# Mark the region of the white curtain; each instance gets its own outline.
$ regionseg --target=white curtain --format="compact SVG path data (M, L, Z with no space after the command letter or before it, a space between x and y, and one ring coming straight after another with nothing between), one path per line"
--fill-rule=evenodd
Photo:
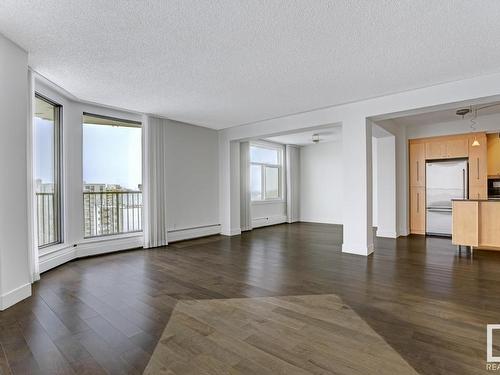
M247 142L241 142L240 145L240 213L241 231L247 231L252 229L251 206L250 176L250 144L247 140Z
M143 222L144 248L150 248L168 245L167 236L166 191L166 157L165 146L166 128L164 120L144 115L142 124L143 134Z
M34 157L35 153L34 146L34 111L35 89L34 75L30 68L28 71L27 123L27 167L28 195L27 199L28 207L28 240L31 283L40 279L39 262L39 254L37 232L37 214L35 190L34 167Z
M300 184L300 148L293 145L286 145L285 151L286 155L286 184L287 216L288 223L296 222L300 220L300 198L299 194Z

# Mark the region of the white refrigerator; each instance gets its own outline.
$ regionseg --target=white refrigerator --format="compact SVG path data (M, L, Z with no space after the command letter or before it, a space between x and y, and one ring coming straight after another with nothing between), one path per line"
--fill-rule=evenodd
M468 199L468 163L466 159L441 161L426 162L426 230L427 234L432 235L451 236L452 230L452 199Z

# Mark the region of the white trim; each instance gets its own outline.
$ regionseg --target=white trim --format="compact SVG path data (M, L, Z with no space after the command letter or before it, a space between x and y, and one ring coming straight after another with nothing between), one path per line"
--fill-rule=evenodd
M287 216L285 215L273 215L275 216L263 217L253 218L252 221L252 227L254 228L266 226L279 224L287 222Z
M331 219L325 218L312 218L302 217L297 221L307 223L331 224L336 225L343 225L343 223L341 222L335 221Z
M286 200L281 198L275 198L277 199L259 200L255 200L251 201L251 205L265 205L267 204L286 203Z
M101 238L89 240L85 240L72 246L59 247L56 249L47 253L40 255L39 260L40 272L44 272L74 259L94 255L104 254L112 252L137 248L142 248L142 234L133 233L136 235L134 236L126 235L122 237Z
M391 238L396 238L398 237L396 233L397 232L387 231L382 231L379 229L377 229L376 233L376 237Z
M177 241L183 241L181 240L191 239L208 236L219 234L221 233L221 227L218 223L214 225L211 225L192 228L188 228L184 229L168 231L168 238L170 243Z
M223 230L221 231L221 235L228 236L233 236L240 235L241 233L241 228L233 228L228 232L227 232Z
M368 245L368 246L360 244L351 244L343 243L342 246L342 252L352 254L364 256L368 256L374 252L374 245L372 244Z
M60 248L54 251L45 254L41 254L39 258L39 264L40 274L74 259L77 258L76 253L76 247L67 247L65 248Z
M143 248L143 233L127 233L127 234L105 237L98 237L85 239L79 243L74 245L57 245L50 251L39 256L39 264L41 273L49 270L72 260L88 256L98 255L113 252L141 248ZM170 242L178 241L220 234L222 225L218 224L168 231ZM231 235L238 235L242 231L232 231Z
M4 310L13 305L31 296L31 284L27 283L11 291L0 296L0 310Z
M99 243L109 241L119 240L127 238L133 238L140 237L144 236L142 231L137 231L139 232L134 232L124 233L112 235L107 235L91 237L86 237L79 243L82 244Z
M88 256L104 254L111 252L133 249L138 248L143 248L143 243L142 234L134 237L127 237L118 239L106 240L98 242L88 242L79 244L76 248L76 258L84 257Z

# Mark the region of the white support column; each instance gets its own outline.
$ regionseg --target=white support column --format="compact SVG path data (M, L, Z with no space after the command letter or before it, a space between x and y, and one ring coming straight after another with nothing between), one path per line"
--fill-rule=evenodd
M28 103L30 99L28 85L28 54L13 43L0 35L0 111L1 115L0 126L0 169L3 173L0 177L0 243L0 310L3 310L31 295L30 246L28 239L29 233L29 224L27 200L28 196L28 145Z
M221 228L221 234L231 236L241 234L240 219L240 178L239 174L240 152L240 145L238 141L230 141L220 134L219 139L219 212Z
M362 116L345 119L342 126L343 139L343 163L344 167L343 180L344 187L343 208L343 243L342 248L343 252L367 256L373 252L372 204L372 125Z
M378 167L377 180L377 194L376 198L378 202L377 237L397 238L397 207L396 203L397 199L396 180L396 144L394 136L388 136L377 139L378 145L376 154Z

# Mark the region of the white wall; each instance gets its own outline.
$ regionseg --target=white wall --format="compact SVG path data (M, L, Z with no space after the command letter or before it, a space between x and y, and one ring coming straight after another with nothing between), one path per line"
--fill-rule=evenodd
M378 227L378 214L379 216L378 209L379 202L378 195L379 191L378 186L378 160L379 162L378 153L378 142L377 138L372 138L372 185L373 183L372 192L373 196L372 198L373 210L372 215L373 213L372 223L373 227Z
M239 201L235 202L238 197L229 193L233 182L237 184L235 176L239 176L238 168L232 168L231 161L230 142L241 140L273 136L301 131L331 124L340 124L344 127L353 126L364 126L361 121L350 121L353 117L369 119L389 118L395 114L425 108L452 104L481 98L493 101L500 99L500 74L491 74L432 86L345 104L257 122L223 130L219 132L220 211L222 228L222 233L230 235L236 232L231 228L239 228ZM407 151L406 128L400 127L390 132L396 136L397 173L397 212L398 234L404 235L408 234L407 175ZM358 216L366 217L371 208L366 205L357 205L354 197L354 201L349 203L355 205ZM365 230L352 223L344 223L344 227L348 226L352 227L351 233L355 232L361 236L366 237ZM360 159L352 167L367 170L367 158ZM368 150L372 146L364 139L360 139ZM371 245L367 242L360 251L365 251L365 247ZM351 182L344 181L347 189ZM366 184L372 181L366 178ZM368 222L366 230L370 230Z
M343 197L341 178L343 172L342 155L342 140L332 142L315 144L305 146L300 148L300 203L301 221L329 223L336 224L342 224L342 195ZM378 146L378 138L373 138L372 150L373 156L373 227L377 226L379 212L378 209Z
M286 222L287 217L286 214L286 202L279 201L281 202L252 202L251 214L252 218L252 227L256 228L257 227L268 225L272 225Z
M28 222L27 200L28 196L27 147L28 112L28 57L27 53L4 37L0 35L0 159L0 171L2 171L0 178L0 205L0 309L4 309L17 302L31 295L31 280L29 267Z
M169 241L185 239L200 235L214 234L220 232L218 206L218 131L187 124L165 120L168 136L167 154L168 160L167 167L168 171L167 202ZM82 155L82 113L87 112L136 121L142 121L141 114L75 101L68 93L39 77L36 82L35 90L46 97L63 106L63 183L64 231L62 244L42 249L40 253L40 271L45 271L77 257L133 248L142 247L142 234L120 235L89 239L83 238Z
M333 142L313 144L306 146L300 148L300 220L308 222L316 222L336 224L342 224L342 202L343 194L342 177L343 173L342 158L342 141L338 140Z
M396 140L394 136L377 138L377 152L373 154L377 162L373 164L378 166L374 181L374 208L377 204L378 209L376 215L373 216L377 218L377 236L382 237L397 238L397 209L396 204L397 200L396 151Z
M408 147L406 127L396 123L394 120L386 120L386 121L376 123L390 133L394 135L395 139L396 171L396 220L397 236L405 236L409 234L409 215L408 186Z
M287 202L286 206L288 223L292 223L300 220L300 183L301 179L300 172L300 147L293 145L286 145L286 192L287 190L286 198Z
M210 129L173 121L167 121L167 145L166 149L167 155L167 215L168 230L171 231L197 227L215 225L219 225L218 200L218 138L217 131Z

